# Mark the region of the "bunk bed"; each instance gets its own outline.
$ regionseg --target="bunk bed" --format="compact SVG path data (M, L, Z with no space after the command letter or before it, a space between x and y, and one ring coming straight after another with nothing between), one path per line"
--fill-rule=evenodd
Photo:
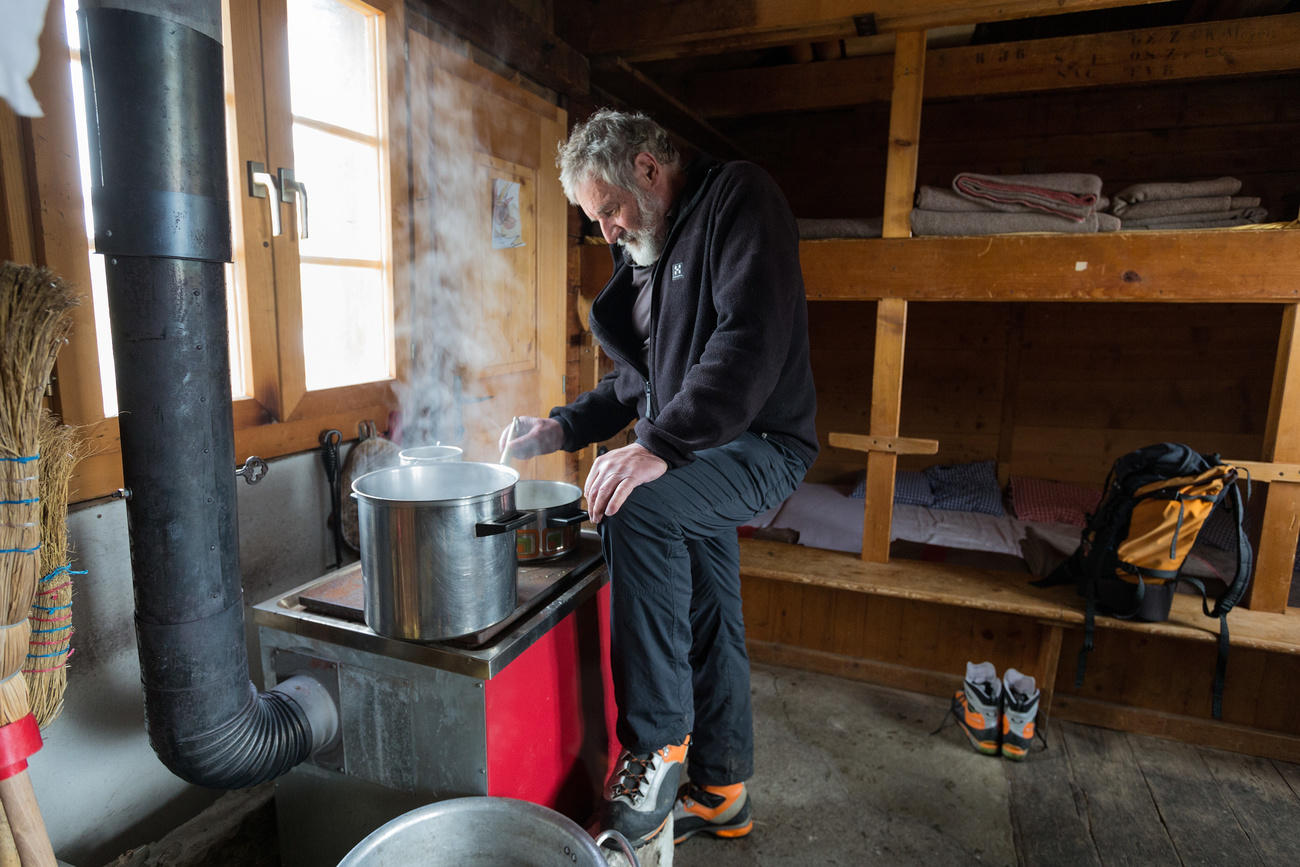
M965 662L989 659L1038 677L1045 715L1300 761L1300 710L1289 698L1290 683L1300 676L1300 610L1288 609L1300 524L1300 227L1293 224L1241 229L912 237L908 220L918 186L923 81L949 99L1000 93L980 76L997 76L978 46L927 52L924 30L895 31L892 75L863 59L855 74L828 78L816 63L794 73L782 67L716 75L690 90L690 106L704 115L806 109L854 106L877 95L890 101L883 216L799 213L801 224L800 256L811 321L834 319L851 307L873 337L854 347L852 361L832 364L839 402L856 401L857 411L828 414L854 423L818 422L824 452L808 478L811 492L826 499L806 504L824 530L833 508L840 534L820 540L776 509L742 532L740 561L751 658L942 695L958 687ZM1211 718L1209 696L1219 630L1193 597L1179 595L1166 623L1101 619L1086 684L1075 687L1073 661L1082 644L1083 603L1070 587L1034 588L1022 543L1031 530L1014 514L995 519L994 561L950 554L984 545L932 526L945 520L895 503L898 476L945 457L944 435L909 435L925 425L903 424L904 389L927 371L904 373L911 324L941 308L1013 310L1010 316L1037 320L1039 309L1116 307L1136 309L1256 311L1254 332L1276 334L1269 358L1251 368L1252 402L1268 405L1250 435L1219 436L1211 446L1269 488L1255 519L1256 567L1251 596L1230 616L1232 653L1222 721ZM1196 29L1207 50L1178 67L1176 78L1295 70L1300 17L1293 14ZM1111 40L1083 40L1077 57L1048 57L1038 68L1051 87L1099 87L1129 83L1129 56L1110 57ZM1094 443L1067 476L1053 476L1049 460L1010 461L996 467L1002 485L1021 475L1100 486L1110 459L1150 441L1134 430L1134 441ZM583 295L593 298L608 274L607 251L584 246L581 257ZM598 349L583 335L579 378L592 384L599 373ZM923 27L973 19L971 9L947 8ZM1053 537L1058 556L1077 526L1038 528ZM849 497L848 469L863 470L861 499ZM937 55L937 75L926 75L927 54ZM813 334L813 354L834 354ZM790 529L819 544L795 544ZM1016 363L1001 373L1016 378Z
M1044 690L1044 707L1068 719L1154 733L1294 760L1300 759L1300 719L1265 695L1300 673L1300 612L1288 610L1300 512L1300 282L1300 233L1295 226L1241 230L910 238L908 219L915 187L926 48L923 32L903 32L896 38L882 237L804 240L800 250L808 302L867 302L875 305L875 336L866 431L829 431L829 446L862 452L865 475L860 552L792 545L763 532L741 541L747 619L753 657L938 693L955 687L963 660L1000 657L1037 676ZM1233 676L1250 684L1230 691L1225 723L1209 720L1209 703L1199 696L1201 676L1218 631L1190 597L1179 599L1167 623L1101 620L1098 644L1113 647L1108 671L1090 673L1091 687L1070 688L1074 668L1059 661L1079 648L1083 605L1070 589L1033 589L1022 573L890 557L902 510L894 501L899 461L936 453L937 441L899 436L905 341L910 307L940 301L1210 304L1255 302L1282 305L1281 322L1261 454L1225 454L1270 487L1259 525L1254 584L1248 601L1232 616ZM1167 683L1179 680L1196 681L1196 691ZM755 522L773 528L774 514ZM829 499L818 504L825 522Z

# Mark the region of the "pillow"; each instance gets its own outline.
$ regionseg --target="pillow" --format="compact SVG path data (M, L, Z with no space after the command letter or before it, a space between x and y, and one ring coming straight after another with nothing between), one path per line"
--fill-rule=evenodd
M924 472L934 496L932 507L936 509L977 512L1000 516L1005 514L1002 504L1002 497L993 459L961 464L930 466Z
M1073 484L1030 477L1013 476L1011 480L1011 498L1013 510L1017 518L1027 521L1066 524L1081 527L1085 527L1087 514L1095 511L1101 498L1101 491Z
M928 507L933 504L934 498L929 480L922 471L908 470L898 470L895 475L895 486L894 503ZM855 498L865 499L865 470L858 475L857 482L849 495Z

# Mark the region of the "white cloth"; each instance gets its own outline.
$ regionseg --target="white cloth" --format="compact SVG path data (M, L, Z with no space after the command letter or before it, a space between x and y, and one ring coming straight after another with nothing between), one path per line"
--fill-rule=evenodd
M0 21L5 22L0 28L0 94L18 115L34 117L44 116L42 110L28 83L39 61L39 38L43 28L48 0L0 0Z

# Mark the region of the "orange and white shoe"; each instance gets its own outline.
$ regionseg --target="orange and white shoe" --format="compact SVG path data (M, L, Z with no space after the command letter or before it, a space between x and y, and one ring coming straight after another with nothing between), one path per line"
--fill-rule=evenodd
M997 756L1000 751L1000 731L1002 704L1002 683L997 677L994 665L988 662L976 664L968 662L963 688L953 696L951 712L975 749L980 753Z
M673 811L674 843L680 843L699 832L707 833L719 838L738 838L749 834L753 827L749 798L744 782L723 786L700 786L688 782L679 792Z
M1010 668L1003 675L1003 710L1001 724L1001 753L1007 759L1019 761L1025 758L1036 732L1036 721L1040 692L1036 687L1035 679Z
M688 734L681 744L667 745L644 755L625 750L621 753L605 788L602 814L598 821L599 830L612 829L619 831L636 847L644 845L661 831L672 813L690 740Z

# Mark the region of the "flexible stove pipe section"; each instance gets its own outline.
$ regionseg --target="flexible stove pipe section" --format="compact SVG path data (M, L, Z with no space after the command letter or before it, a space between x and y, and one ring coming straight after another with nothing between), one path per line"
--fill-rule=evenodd
M119 423L136 602L136 622L148 730L152 746L168 769L192 783L219 788L242 788L275 778L336 737L337 711L323 684L303 674L260 694L249 679L238 556L232 408L223 263L231 259L219 0L182 4L160 0L83 0L79 15L91 137L92 187L97 252L105 255L119 406ZM178 9L194 20L177 21Z

